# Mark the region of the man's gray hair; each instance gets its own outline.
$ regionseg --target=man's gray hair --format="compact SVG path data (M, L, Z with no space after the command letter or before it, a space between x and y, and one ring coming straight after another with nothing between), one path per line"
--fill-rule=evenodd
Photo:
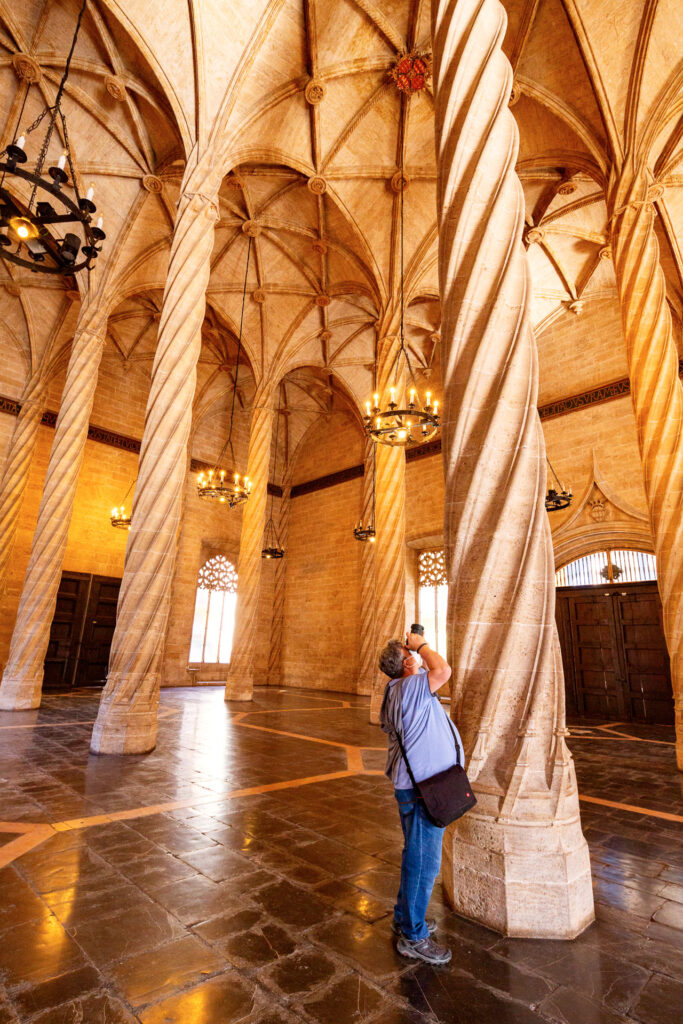
M381 671L392 679L401 677L403 673L404 649L403 643L399 640L392 639L386 645L380 654L379 663L379 667Z

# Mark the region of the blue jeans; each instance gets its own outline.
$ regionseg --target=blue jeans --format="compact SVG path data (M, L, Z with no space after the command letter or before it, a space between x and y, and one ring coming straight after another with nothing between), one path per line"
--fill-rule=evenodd
M401 881L394 912L394 918L407 938L414 941L427 937L429 933L425 918L434 883L440 870L443 833L444 829L434 825L427 817L422 802L417 799L416 791L411 788L395 790L404 838L404 847L402 852Z

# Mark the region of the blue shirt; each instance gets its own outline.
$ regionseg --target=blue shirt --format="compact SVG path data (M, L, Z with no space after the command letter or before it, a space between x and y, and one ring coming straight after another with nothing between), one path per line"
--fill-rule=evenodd
M461 740L454 725L452 731L447 714L436 693L430 691L427 670L423 669L414 675L391 681L388 685L393 688L402 681L402 700L401 705L403 725L402 738L416 781L419 782L457 763L454 729L460 750L460 763L464 766L464 753ZM413 785L400 752L390 776L396 789L410 789Z

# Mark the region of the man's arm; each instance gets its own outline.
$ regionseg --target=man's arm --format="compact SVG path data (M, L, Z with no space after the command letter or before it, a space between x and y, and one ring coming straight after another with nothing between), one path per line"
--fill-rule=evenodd
M418 652L428 668L428 681L430 690L433 694L438 690L449 680L452 670L444 658L428 646L421 635L413 633L407 633L406 646L411 650L417 651L418 647L422 649Z

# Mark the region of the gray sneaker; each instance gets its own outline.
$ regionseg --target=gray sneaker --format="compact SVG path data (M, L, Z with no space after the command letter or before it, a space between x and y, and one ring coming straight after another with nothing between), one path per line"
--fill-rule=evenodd
M443 965L449 963L452 957L452 950L438 944L429 936L421 940L411 941L402 935L398 940L396 946L397 952L404 957L420 960L433 965Z
M437 921L433 918L426 918L426 922L428 929L429 935L433 935L437 929ZM394 917L391 925L393 933L398 936L403 934L402 933L401 927Z

